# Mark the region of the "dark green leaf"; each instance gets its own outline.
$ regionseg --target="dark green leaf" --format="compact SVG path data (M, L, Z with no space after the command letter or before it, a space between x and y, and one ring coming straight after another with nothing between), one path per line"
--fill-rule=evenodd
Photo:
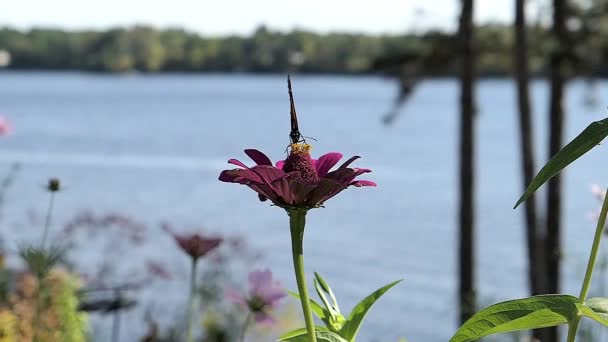
M576 315L579 310L577 306L578 302L578 298L570 295L543 295L527 298L514 300L498 303L484 309L477 313L462 325L449 342L463 342L474 341L482 337L493 334L512 331L549 327L567 323L570 319ZM590 308L589 311L593 312Z
M525 192L516 203L514 209L522 203L528 199L536 190L567 166L590 150L602 141L608 134L608 118L599 121L593 122L575 138L552 157L550 161L542 168L529 185Z
M356 336L361 325L368 311L381 296L398 283L403 280L398 280L383 287L377 290L357 304L351 312L344 325L340 331L340 335L350 342L355 341Z

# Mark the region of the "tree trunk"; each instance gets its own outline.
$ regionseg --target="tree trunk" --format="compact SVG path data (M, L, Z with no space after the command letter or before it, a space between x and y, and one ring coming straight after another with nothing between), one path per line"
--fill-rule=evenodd
M515 65L514 69L516 81L518 101L522 175L524 191L534 178L535 167L533 123L529 94L529 73L526 18L525 9L525 0L515 0L515 15L514 32L515 42L514 57ZM538 223L536 199L533 195L525 203L525 216L528 262L528 282L531 295L543 294L545 289L543 256ZM546 331L534 330L533 337L541 341L545 341L549 338Z
M515 73L517 88L520 133L523 186L525 190L532 180L535 172L534 141L532 116L529 95L529 77L528 54L525 18L525 0L516 0L515 31ZM533 195L525 203L525 217L529 264L528 281L531 295L541 294L543 290L542 275L542 264L539 262L543 256L539 253L539 235L536 200Z
M475 128L475 104L474 97L475 63L473 17L473 0L462 0L462 12L460 18L459 33L461 69L461 95L460 146L460 197L459 220L460 237L459 244L459 288L460 322L463 323L475 313L475 257L474 210L475 198L474 194Z
M563 100L565 81L564 70L565 58L564 49L568 49L566 26L566 0L553 0L553 24L552 33L558 45L551 54L550 61L550 88L549 133L549 157L554 155L562 148L564 131L564 117ZM548 182L547 205L547 220L545 248L545 259L547 275L547 293L559 293L560 289L561 226L561 209L562 205L561 196L561 174L558 174ZM552 328L549 342L558 341L558 329Z

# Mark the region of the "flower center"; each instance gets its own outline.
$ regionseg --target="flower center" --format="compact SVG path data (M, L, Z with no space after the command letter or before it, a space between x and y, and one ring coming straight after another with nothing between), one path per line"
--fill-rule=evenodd
M251 312L261 312L265 309L266 305L265 301L261 298L257 296L253 296L247 303Z
M284 163L283 171L288 172L298 171L300 175L294 179L309 183L318 183L319 178L312 160L309 153L311 146L304 143L291 144L291 149L289 154Z

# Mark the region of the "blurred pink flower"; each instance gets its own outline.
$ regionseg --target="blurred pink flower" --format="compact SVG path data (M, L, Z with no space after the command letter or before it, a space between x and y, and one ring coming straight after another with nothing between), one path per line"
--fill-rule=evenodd
M13 130L12 126L9 121L5 118L0 116L0 136L3 136L12 134Z
M606 194L606 190L604 188L597 184L592 184L590 188L591 193L600 201L603 201Z
M274 280L271 271L267 270L258 270L250 273L248 278L249 282L249 294L245 295L231 288L226 288L225 292L226 296L229 300L245 309L247 309L252 313L254 318L257 323L268 324L272 324L274 320L270 313L279 303L286 296L286 292L278 281Z
M218 247L222 243L223 239L214 237L206 237L198 233L186 234L178 234L171 231L168 225L164 225L163 229L173 236L178 246L187 254L195 260L199 259Z
M601 203L602 203L606 195L606 191L604 188L597 184L593 184L590 186L590 190L593 196L595 196L597 200ZM599 219L600 213L600 209L599 206L596 210L588 212L587 217L592 221L596 221Z

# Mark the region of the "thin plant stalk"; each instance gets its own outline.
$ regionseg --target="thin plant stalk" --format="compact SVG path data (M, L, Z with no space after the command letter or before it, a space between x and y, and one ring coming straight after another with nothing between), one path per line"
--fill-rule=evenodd
M197 258L192 258L192 263L190 285L190 293L188 303L187 319L186 342L193 342L192 328L192 324L194 313L195 302L196 292L196 274Z
M587 267L579 298L580 303L584 303L587 297L589 290L594 268L596 263L602 237L608 213L608 195L605 195L595 233ZM577 315L569 325L567 342L575 342L576 333L580 319Z
M52 217L52 213L54 205L55 192L51 190L50 195L49 205L45 221L42 240L41 244L41 248L45 248L51 223Z
M600 262L600 295L605 297L606 293L606 273L608 265L608 260L604 250L604 253L602 253L602 259ZM593 340L601 341L603 337L604 333L604 329L597 329L596 331L598 335L599 335L597 339ZM605 229L604 232L605 234Z
M38 284L36 303L34 315L34 335L33 337L34 341L38 341L38 330L41 329L40 324L41 326L40 318L42 307L42 293L44 289L44 278L40 276L38 272L36 272ZM45 249L52 220L52 214L54 206L55 191L50 191L50 195L49 204L46 217L43 231L43 235L41 243L41 249Z
M292 249L292 253L294 266L299 295L303 311L308 338L308 342L317 342L316 336L314 322L310 305L308 292L305 278L303 248L303 239L306 215L306 211L300 210L289 210Z
M240 336L239 341L241 342L245 342L246 332L248 329L251 322L251 319L252 317L250 312L246 317L242 327Z

